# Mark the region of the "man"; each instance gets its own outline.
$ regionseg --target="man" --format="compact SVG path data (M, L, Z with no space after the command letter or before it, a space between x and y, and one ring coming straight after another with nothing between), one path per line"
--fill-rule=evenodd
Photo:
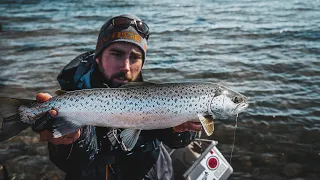
M172 148L179 148L184 147L194 140L195 133L187 130L200 131L202 126L198 123L188 122L173 128L144 131L142 131L137 143L131 151L126 151L122 149L117 136L120 130L116 130L109 128L86 126L71 134L55 139L52 138L52 133L46 129L39 132L41 141L48 141L48 147L51 161L66 173L66 179L126 179L173 179L173 173L171 159L167 151L160 142L162 142ZM110 87L115 88L130 82L143 82L141 70L146 58L146 52L147 42L149 35L149 28L141 19L133 15L120 15L109 19L100 30L95 52L88 52L77 57L66 66L58 76L58 80L62 90L72 90L94 88L106 88ZM36 98L39 102L44 102L51 98L49 94L39 93ZM54 117L60 112L51 109L50 115Z

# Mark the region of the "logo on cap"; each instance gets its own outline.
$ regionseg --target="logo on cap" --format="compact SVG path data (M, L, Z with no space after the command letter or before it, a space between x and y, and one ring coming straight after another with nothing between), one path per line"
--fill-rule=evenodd
M141 44L142 39L140 35L136 33L132 32L115 32L111 34L109 34L105 37L103 38L98 42L97 49L100 49L101 45L108 42L118 39L130 39L140 44Z

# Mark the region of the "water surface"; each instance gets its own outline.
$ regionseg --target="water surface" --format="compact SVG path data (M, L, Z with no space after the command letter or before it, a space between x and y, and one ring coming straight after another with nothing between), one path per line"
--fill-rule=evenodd
M126 0L116 1L104 1L100 0L86 1L12 0L1 0L0 5L0 91L1 95L20 98L34 98L37 92L48 92L53 94L59 87L55 78L67 63L78 55L94 48L99 30L106 19L115 14L130 13L138 15L149 25L151 32L148 44L147 59L143 71L146 80L157 82L175 82L192 81L220 83L249 97L250 107L246 113L240 114L232 162L234 172L230 179L288 179L292 178L313 179L320 179L320 98L319 94L320 84L320 0L296 0L284 1L274 0L268 1L246 0L233 1L225 0L192 0L178 1L164 0L155 2L144 0L130 1ZM0 144L0 164L5 165L12 179L61 179L64 175L48 160L45 143L40 143L36 134L28 130L18 136ZM221 122L216 122L215 133L211 138L219 141L218 147L226 158L230 158L235 118Z

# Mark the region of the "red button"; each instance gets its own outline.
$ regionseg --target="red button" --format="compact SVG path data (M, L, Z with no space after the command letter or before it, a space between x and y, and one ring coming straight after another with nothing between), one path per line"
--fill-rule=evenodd
M209 159L207 161L207 165L209 168L209 169L213 170L217 168L219 164L219 160L215 157L209 157Z

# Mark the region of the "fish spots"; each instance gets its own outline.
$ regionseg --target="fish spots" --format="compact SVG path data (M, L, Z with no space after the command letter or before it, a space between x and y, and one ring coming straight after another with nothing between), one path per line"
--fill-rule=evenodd
M99 94L99 93L94 91L92 94L94 95L92 96L98 96Z
M96 89L73 92L62 97L57 98L55 102L59 108L63 109L66 108L71 110L75 110L92 114L85 117L88 118L95 115L96 112L100 112L107 115L99 115L98 120L102 116L104 116L104 120L115 117L127 118L130 122L132 118L139 120L143 117L143 120L153 122L157 119L160 121L165 118L169 118L186 117L186 114L193 114L196 112L204 112L208 111L208 108L218 110L220 110L223 103L223 97L214 96L218 98L212 99L216 90L216 86L211 84L191 83L184 83L179 84L145 85L130 88L108 89ZM234 101L239 101L239 99L234 99ZM114 122L118 122L115 118Z

